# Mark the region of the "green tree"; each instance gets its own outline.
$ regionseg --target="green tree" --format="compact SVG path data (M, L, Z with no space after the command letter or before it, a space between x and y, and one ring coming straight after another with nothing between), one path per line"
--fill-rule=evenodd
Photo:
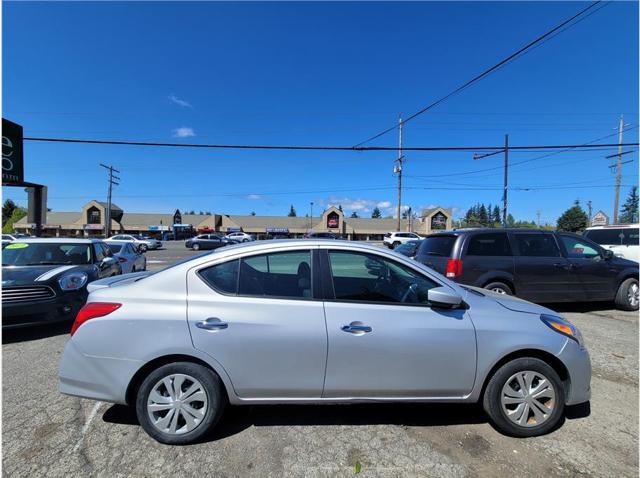
M251 211L250 215L252 216L256 216L256 215L255 211Z
M557 222L557 229L560 230L572 232L576 232L584 230L588 225L588 219L587 215L580 205L579 200L576 200L573 206L565 211L559 218Z
M638 190L637 186L633 186L625 202L620 209L619 218L619 223L634 223L638 222L638 211L639 205Z
M339 204L338 207L339 211L343 212L342 206Z
M507 222L506 226L509 227L515 227L516 222L512 214L509 213L507 216Z
M495 205L491 214L492 218L491 218L493 223L498 226L501 225L501 213L499 205Z
M14 223L18 221L27 215L27 209L22 207L16 206L13 210L11 216L7 219L5 224L3 224L2 231L4 233L10 233L14 232ZM4 214L3 212L3 222L4 220Z
M486 227L489 225L489 217L487 211L487 210L484 204L481 204L478 211L478 220L481 226Z
M2 209L2 222L3 228L6 223L12 216L14 210L18 207L15 202L10 199L6 199L4 203Z
M359 217L357 213L358 212L353 211L350 216L352 218L357 218Z
M380 209L376 206L373 210L371 216L371 218L381 218L382 216Z
M288 217L296 217L297 215L296 211L293 205L291 205L290 208L290 210L288 214Z

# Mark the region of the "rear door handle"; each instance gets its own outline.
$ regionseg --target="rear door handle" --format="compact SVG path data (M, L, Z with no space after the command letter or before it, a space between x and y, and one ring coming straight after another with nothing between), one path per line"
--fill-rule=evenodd
M343 325L341 328L342 331L358 335L361 335L372 331L372 327L364 325L360 321L356 321L347 325Z
M558 268L561 268L567 270L571 267L570 265L563 263L554 263L553 265Z
M228 324L220 320L219 318L212 317L196 323L196 327L206 330L219 330L228 328Z

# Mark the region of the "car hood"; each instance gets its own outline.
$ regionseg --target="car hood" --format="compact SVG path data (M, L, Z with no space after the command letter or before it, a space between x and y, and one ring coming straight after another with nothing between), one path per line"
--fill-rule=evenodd
M550 309L516 297L494 292L482 288L467 286L463 286L477 292L485 296L486 298L494 301L505 308L513 311L534 314L542 314L559 315Z
M70 265L47 265L43 266L2 266L2 286L5 287L31 285L37 282L46 282L62 274L71 270L85 270L88 266Z

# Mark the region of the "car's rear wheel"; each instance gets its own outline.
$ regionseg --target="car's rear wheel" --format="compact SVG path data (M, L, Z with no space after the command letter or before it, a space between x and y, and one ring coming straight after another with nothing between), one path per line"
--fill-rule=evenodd
M502 282L497 281L491 282L485 285L484 288L491 291L495 292L499 294L509 295L513 295L513 291L510 286Z
M217 375L208 368L198 364L187 362L179 362L162 366L150 373L139 387L136 399L136 412L138 420L146 432L153 438L162 443L176 445L180 445L192 443L200 439L210 431L219 419L223 411L225 403L222 385Z
M638 310L640 301L639 298L639 284L637 279L633 278L629 278L622 282L615 297L615 305L618 309L628 311L634 311Z
M142 243L139 247L141 252L143 253L147 252L148 248L147 245L143 244Z
M545 362L536 358L519 358L505 364L496 371L487 385L483 399L483 407L495 427L501 432L514 437L529 437L542 435L555 429L563 417L565 401L563 384L555 370Z
M194 251L198 251L200 249L200 245L198 243L194 243L192 247Z

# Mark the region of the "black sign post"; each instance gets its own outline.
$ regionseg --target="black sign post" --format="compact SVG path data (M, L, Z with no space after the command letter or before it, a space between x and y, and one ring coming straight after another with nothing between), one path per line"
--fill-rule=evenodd
M2 121L2 185L21 185L24 181L23 154L23 128L19 125L3 118Z

